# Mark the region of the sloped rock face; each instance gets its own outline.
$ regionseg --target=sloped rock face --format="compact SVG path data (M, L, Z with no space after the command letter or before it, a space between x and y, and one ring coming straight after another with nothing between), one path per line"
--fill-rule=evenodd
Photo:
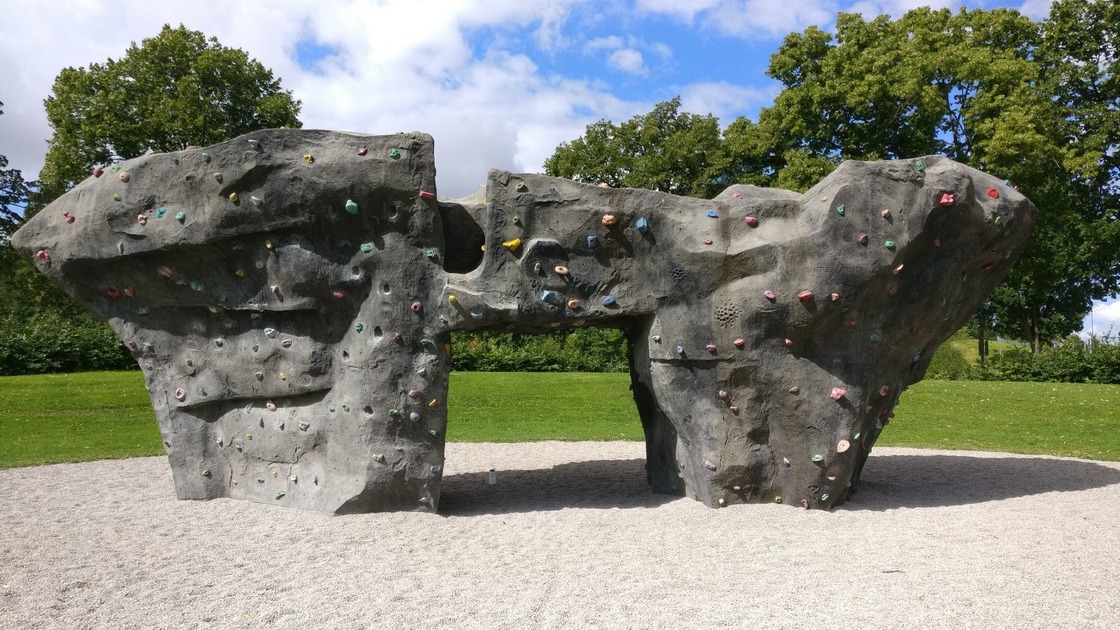
M845 500L903 388L921 378L935 349L968 319L1017 259L1031 232L1036 210L1027 199L994 178L941 157L870 163L848 162L806 194L735 185L710 202L635 189L606 189L554 178L494 171L489 178L485 205L435 201L433 141L424 134L373 136L298 130L259 131L218 146L130 160L90 178L31 220L12 240L40 269L115 328L143 369L181 498L233 497L329 512L437 509L445 430L449 331L491 329L536 332L589 325L619 326L630 341L632 386L646 435L650 483L656 492L687 494L709 505L770 500L824 509Z

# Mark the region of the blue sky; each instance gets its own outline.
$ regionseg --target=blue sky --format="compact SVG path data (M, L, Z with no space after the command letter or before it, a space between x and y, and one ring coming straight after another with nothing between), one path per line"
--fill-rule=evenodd
M739 116L755 117L778 93L778 86L764 75L768 59L788 33L816 25L831 32L838 11L899 16L917 6L1018 9L1034 19L1045 19L1051 0L984 1L832 0L327 0L312 2L270 0L145 2L137 0L62 2L6 0L0 28L0 97L6 114L0 117L0 152L29 177L35 177L42 165L50 132L41 105L60 69L120 57L130 43L157 34L163 23L183 24L245 51L271 69L303 104L304 127L379 133L413 130L429 132L436 138L439 193L453 198L476 191L490 167L536 172L559 143L579 137L587 124L602 118L619 121L650 110L654 104L680 94L684 110L718 116L724 126ZM1095 316L1096 329L1120 328L1120 305Z

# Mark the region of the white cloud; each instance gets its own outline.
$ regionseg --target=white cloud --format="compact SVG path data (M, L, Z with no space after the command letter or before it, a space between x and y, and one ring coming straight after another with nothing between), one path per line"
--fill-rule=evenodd
M782 0L638 0L636 6L639 10L654 14L668 15L688 23L698 20L707 27L725 34L745 38L759 37L781 37L790 32L802 30L810 25L828 25L834 22L838 6L836 0L822 0L818 2L806 2Z
M623 47L624 43L622 38L616 35L600 37L589 40L584 47L585 53L594 53L601 50L615 50Z
M1039 21L1046 19L1049 15L1050 9L1054 0L1024 0L1023 4L1018 9L1020 12L1034 20Z
M608 57L608 65L613 68L624 72L643 76L648 74L642 54L638 51L632 48L625 48L615 51Z
M776 95L775 89L764 89L722 82L703 82L687 85L679 90L681 97L681 110L699 114L712 114L719 118L722 127L726 127L734 118L771 101Z
M1094 304L1094 308L1091 316L1085 318L1080 336L1087 339L1091 332L1095 332L1099 337L1110 334L1114 338L1120 336L1120 299L1114 299L1109 303L1099 302Z
M711 9L720 5L720 0L637 0L636 5L637 9L653 13L666 14L687 21L692 21L697 14Z

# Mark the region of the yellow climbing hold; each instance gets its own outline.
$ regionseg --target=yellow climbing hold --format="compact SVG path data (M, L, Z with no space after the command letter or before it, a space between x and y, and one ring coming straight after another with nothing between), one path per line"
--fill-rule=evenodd
M246 274L245 270L240 268L235 271L235 275L240 278L244 278Z
M237 203L239 198L237 193L236 192L232 192L229 196L229 200L233 203Z
M521 238L515 238L508 241L503 242L503 246L510 251L513 252L517 251L521 245Z
M449 296L448 294L448 302L453 305L458 303L458 299L457 298L454 294L450 294Z
M302 157L306 163L310 164L314 162L314 157L310 154L306 154Z

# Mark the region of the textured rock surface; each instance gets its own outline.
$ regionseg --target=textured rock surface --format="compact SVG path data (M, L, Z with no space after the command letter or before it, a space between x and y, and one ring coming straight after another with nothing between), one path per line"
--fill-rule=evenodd
M256 132L221 145L129 160L87 180L31 220L12 240L39 268L113 326L142 366L181 498L234 497L331 512L437 508L443 454L450 330L489 328L530 332L589 325L621 326L630 340L634 395L646 434L650 483L655 492L685 493L709 505L751 501L779 501L820 509L845 499L903 388L921 378L935 349L967 320L1016 260L1032 230L1035 209L1026 199L994 178L938 156L897 162L847 163L806 194L736 185L711 202L634 189L605 189L549 177L492 171L485 203L436 202L432 138L421 134L369 136L301 130Z

